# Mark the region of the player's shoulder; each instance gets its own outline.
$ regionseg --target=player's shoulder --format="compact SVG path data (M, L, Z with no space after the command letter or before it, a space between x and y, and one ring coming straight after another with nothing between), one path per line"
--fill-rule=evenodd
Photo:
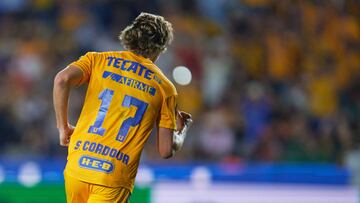
M123 55L121 51L105 51L101 52L97 51L88 51L84 56L91 61L93 61L95 63L102 62L106 61L109 57L123 57Z
M168 77L164 74L160 68L154 64L151 64L153 70L155 70L155 73L154 80L156 80L159 85L159 86L163 93L166 97L174 95L177 95L177 91L175 86L172 81L170 81Z
M89 55L93 57L107 57L112 55L116 55L120 53L116 51L115 51L97 52L99 51L89 51L85 54L88 55Z

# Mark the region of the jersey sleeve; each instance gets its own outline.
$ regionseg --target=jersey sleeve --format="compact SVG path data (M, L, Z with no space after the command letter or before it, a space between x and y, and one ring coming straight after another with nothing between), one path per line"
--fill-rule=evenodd
M161 105L160 115L159 119L158 124L159 127L171 129L176 130L176 117L177 99L177 95L172 95L163 99L162 106Z
M80 84L84 82L89 82L90 77L92 72L93 65L91 64L94 64L94 52L89 52L79 58L78 60L70 64L71 65L75 66L81 69L83 73L83 77L81 81L80 80Z

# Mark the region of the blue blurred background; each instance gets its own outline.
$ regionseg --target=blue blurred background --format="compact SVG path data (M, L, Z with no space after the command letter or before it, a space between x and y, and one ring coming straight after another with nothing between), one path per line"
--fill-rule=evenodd
M359 202L357 187L360 183L360 25L360 2L356 0L311 0L307 1L245 0L115 0L0 0L0 136L0 202L48 202L47 198L31 200L10 198L15 195L43 186L39 191L38 198L52 192L41 192L58 184L57 192L62 190L62 172L66 158L66 149L59 146L52 104L52 85L55 74L67 65L88 51L123 50L117 38L120 31L142 11L162 15L173 24L175 31L175 41L156 63L170 79L173 68L180 65L188 67L194 76L188 86L178 86L180 108L193 114L194 122L183 149L174 159L163 161L157 154L154 135L150 138L142 157L142 168L139 173L139 189L134 192L133 202L174 202L172 192L185 191L181 184L186 188L201 188L194 197L189 193L186 200L176 197L178 202ZM75 124L82 106L86 86L71 92L71 122ZM229 185L234 189L224 189L225 193L219 192L218 196L227 196L233 199L201 199L216 191L221 191ZM265 197L284 197L284 188L294 188L287 195L295 198L270 200ZM63 194L59 192L51 200L63 202ZM22 177L30 179L30 184L18 185ZM235 193L250 197L249 201L239 198ZM255 197L265 191L269 191L258 201ZM149 196L147 200L136 200L137 196ZM305 201L303 197L315 197ZM226 191L237 192L226 195ZM170 192L165 189L174 187Z

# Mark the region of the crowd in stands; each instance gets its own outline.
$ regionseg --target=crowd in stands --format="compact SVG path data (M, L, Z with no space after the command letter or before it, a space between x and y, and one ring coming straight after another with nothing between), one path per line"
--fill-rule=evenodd
M177 154L175 161L202 161L231 162L254 161L277 162L323 162L342 163L347 151L359 147L360 123L360 3L356 0L335 0L287 1L265 0L192 0L181 1L151 0L83 0L16 0L0 2L0 154L14 156L66 157L66 148L60 147L52 104L52 87L55 74L71 62L90 51L123 50L118 38L120 31L142 11L162 15L174 25L175 41L156 63L170 79L173 68L180 65L186 66L192 71L193 79L189 86L176 85L179 95L179 108L192 113L194 122L182 151ZM70 120L74 125L80 112L86 89L85 85L72 92L70 103ZM159 161L154 134L146 146L142 158L147 161Z

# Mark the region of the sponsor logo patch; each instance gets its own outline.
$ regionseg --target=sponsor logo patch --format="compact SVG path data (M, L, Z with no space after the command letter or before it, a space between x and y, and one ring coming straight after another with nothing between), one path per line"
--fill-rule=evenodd
M114 164L109 161L100 159L93 157L87 156L83 156L79 159L79 163L80 167L98 171L108 173L112 172L114 168Z

